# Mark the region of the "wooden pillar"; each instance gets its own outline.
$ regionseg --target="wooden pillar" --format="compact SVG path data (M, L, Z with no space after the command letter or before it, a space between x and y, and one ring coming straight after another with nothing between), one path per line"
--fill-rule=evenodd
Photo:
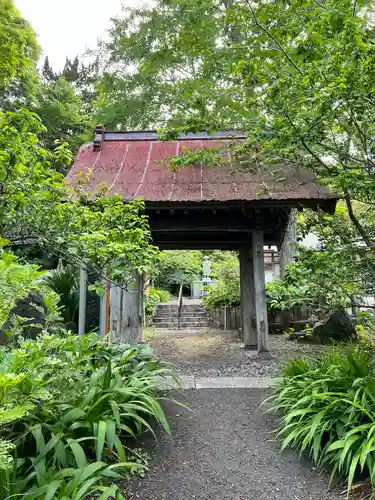
M257 230L252 232L252 243L254 282L255 309L258 350L259 353L268 352L268 328L267 309L266 298L265 277L264 254L264 240L263 231Z
M250 349L257 349L257 332L255 322L255 308L253 262L253 255L250 247L242 247L239 252L240 262L240 281L241 303L242 329L242 334L245 348Z
M120 343L132 344L136 344L140 342L142 337L142 310L143 288L141 276L137 273L133 281L128 284L127 289L123 295L121 324Z
M111 290L111 338L112 342L122 344L136 344L140 342L142 338L142 323L143 301L143 281L141 276L136 274L134 280L123 286L112 285Z
M78 334L84 336L86 328L86 314L87 292L87 273L86 269L83 265L80 269L79 293L79 311Z

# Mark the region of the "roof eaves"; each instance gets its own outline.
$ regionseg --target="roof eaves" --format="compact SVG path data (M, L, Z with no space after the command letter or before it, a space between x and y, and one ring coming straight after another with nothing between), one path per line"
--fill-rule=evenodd
M161 135L156 131L105 131L103 135L104 141L151 141L160 140ZM218 131L211 134L206 131L195 133L180 134L176 140L217 140L244 139L248 138L246 133L229 130L224 130L222 131Z

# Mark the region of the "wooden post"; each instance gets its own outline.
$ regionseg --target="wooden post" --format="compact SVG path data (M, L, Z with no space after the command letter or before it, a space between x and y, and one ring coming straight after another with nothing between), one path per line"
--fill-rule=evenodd
M107 332L107 301L108 297L107 290L107 280L103 280L104 290L103 294L100 298L100 311L99 332L100 336L105 336Z
M84 336L86 327L86 312L87 290L87 273L86 269L83 265L80 269L80 284L79 288L80 292L79 297L79 313L78 334Z
M182 308L183 298L183 286L181 283L179 291L178 304L178 329L180 329L181 317Z
M121 313L122 297L123 293L125 293L121 287L115 284L111 284L110 295L110 338L111 342L116 343L121 341L120 329L121 323Z
M109 280L107 280L106 285L106 290L105 294L106 296L106 317L105 336L106 334L110 340L110 334L109 336L110 330L110 296L111 284Z
M264 242L263 231L257 230L252 232L253 248L253 258L254 280L255 311L256 313L256 325L258 345L258 352L260 353L269 351L268 346L268 329L267 308L266 299L265 278L264 255L264 247L263 249Z
M247 247L240 248L239 254L240 260L240 281L241 303L242 329L242 335L244 343L246 349L257 349L257 331L254 323L255 311L254 282L253 267L253 260L251 248Z
M143 287L142 280L139 274L136 273L133 281L128 284L127 291L124 291L122 299L121 314L121 321L119 339L119 343L126 344L136 344L140 342L142 337L142 317L141 302L143 295Z

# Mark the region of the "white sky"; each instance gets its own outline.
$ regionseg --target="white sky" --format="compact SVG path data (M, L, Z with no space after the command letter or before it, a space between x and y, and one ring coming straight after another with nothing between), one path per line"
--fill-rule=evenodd
M48 55L52 66L56 71L63 68L66 56L71 58L82 54L89 48L95 48L97 39L103 37L110 24L110 18L121 13L121 5L128 6L135 6L146 2L144 0L14 0L17 7L21 13L32 25L37 34L43 53L42 57Z

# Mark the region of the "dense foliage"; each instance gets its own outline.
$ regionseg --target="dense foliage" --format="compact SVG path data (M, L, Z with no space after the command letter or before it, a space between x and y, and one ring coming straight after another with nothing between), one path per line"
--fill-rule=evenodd
M217 259L213 266L212 272L215 283L214 287L209 287L203 301L206 309L210 310L224 306L233 307L238 307L240 304L240 288L239 265L238 255L234 252L223 252L220 256L215 256Z
M69 161L69 154L64 143L58 147L53 157L49 152L38 145L38 133L45 129L35 115L24 110L19 112L0 113L0 176L3 180L1 184L0 209L1 220L0 235L15 244L25 241L35 241L41 246L56 254L63 254L68 261L76 265L83 262L92 267L101 275L105 267L109 276L125 279L127 271L132 266L139 269L152 267L156 251L150 244L150 235L147 218L142 214L143 202L137 201L125 205L119 196L109 197L103 192L94 197L84 193L81 184L71 188L66 185L62 175L51 168L51 161L63 163Z
M65 266L60 262L57 268L43 275L43 281L51 290L57 294L60 308L60 312L64 323L68 329L76 331L76 327L78 323L79 295L79 273L77 269L70 265Z
M209 106L215 119L209 125L220 123L221 127L231 128L238 120L238 108L249 119L249 115L243 106L246 98L237 76L228 76L232 55L228 48L228 42L237 40L235 30L227 23L226 10L231 2L227 0L170 0L156 2L150 6L124 7L122 15L115 19L109 32L109 39L101 45L99 53L104 70L99 81L98 119L114 128L132 129L136 128L151 129L165 125L172 114L174 123L193 123L196 117L201 117Z
M165 290L150 288L150 290L146 293L144 298L145 304L145 312L147 319L151 319L155 314L157 309L157 305L162 302L166 302L169 300L170 296L169 292Z
M87 179L81 178L75 187L68 187L62 174L71 163L72 154L66 141L82 141L88 123L82 103L85 97L73 88L74 68L66 68L63 76L42 81L36 70L38 48L34 32L16 10L11 0L2 0L0 27L0 268L0 327L1 331L0 372L0 498L11 498L80 500L94 495L100 499L123 498L118 487L113 482L142 467L138 459L132 462L127 449L127 439L151 428L151 420L159 422L169 434L169 429L156 395L159 377L169 373L146 347L109 347L106 340L90 335L78 337L61 327L76 315L76 286L74 275L79 266L84 266L101 278L105 276L122 283L129 279L134 269L149 272L154 269L157 251L151 244L148 220L143 214L143 203L139 201L125 205L120 197L106 197L105 189L95 194L84 194ZM70 268L70 282L60 268L48 276L36 265L28 262L28 253L22 254L22 247L35 247L57 259L62 256ZM27 321L18 314L20 300L35 304L35 314ZM35 340L24 340L29 328L33 328ZM64 317L58 314L64 298ZM18 248L18 260L9 250Z
M194 281L200 278L202 270L202 263L203 255L201 251L164 251L160 253L157 271L155 277L155 282L159 288L169 290L175 293L179 285L189 285Z
M0 423L0 497L4 499L16 494L18 498L34 500L63 499L79 500L95 493L103 494L100 498L123 498L118 488L113 483L144 467L139 461L130 461L127 440L146 430L152 431L151 419L156 419L169 434L169 427L157 398L158 378L171 372L155 358L146 346L133 346L109 347L106 341L93 335L81 337L68 333L50 335L46 332L35 341L19 338L16 346L12 344L0 349L1 418Z
M39 48L36 39L35 33L29 23L25 21L17 10L14 5L13 0L1 0L0 5L1 16L0 23L0 37L1 41L0 62L0 95L11 85L16 86L29 72L35 68L36 60L39 54Z
M349 491L355 479L361 477L369 478L375 492L375 453L374 449L375 411L375 374L371 350L353 346L343 349L335 348L316 360L296 359L289 362L284 367L282 379L273 390L272 402L275 409L282 413L282 420L279 432L282 442L282 448L291 447L300 453L308 453L317 467L331 466L331 481L338 476L347 482Z

